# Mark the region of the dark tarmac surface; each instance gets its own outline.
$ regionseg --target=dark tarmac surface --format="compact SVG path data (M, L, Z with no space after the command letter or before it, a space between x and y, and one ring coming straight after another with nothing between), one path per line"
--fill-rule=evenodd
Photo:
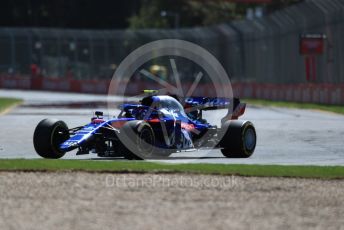
M344 165L344 116L315 110L292 109L248 106L245 115L240 119L252 121L256 127L258 139L256 150L252 157L248 159L232 159L224 158L219 150L202 150L190 152L184 152L173 154L169 159L152 161L171 163L206 163L245 164L269 164L302 165ZM65 121L71 127L86 124L90 119L93 112L100 107L107 115L106 102L107 96L79 94L8 90L0 90L0 97L15 97L24 99L24 104L0 116L0 158L40 158L33 149L32 138L35 127L39 121L45 118L57 118ZM75 156L75 151L66 154L63 159L93 159L98 157L93 154L89 155ZM205 114L212 120L219 121L221 116L216 114ZM119 99L113 96L113 102Z

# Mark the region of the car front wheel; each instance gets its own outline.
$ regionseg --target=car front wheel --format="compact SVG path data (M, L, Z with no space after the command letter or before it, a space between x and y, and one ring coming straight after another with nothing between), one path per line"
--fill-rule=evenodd
M65 152L61 151L59 147L63 142L69 139L69 133L68 126L62 121L55 119L43 119L37 126L34 132L33 141L34 147L36 151L41 157L45 158L56 159L60 158L64 156Z

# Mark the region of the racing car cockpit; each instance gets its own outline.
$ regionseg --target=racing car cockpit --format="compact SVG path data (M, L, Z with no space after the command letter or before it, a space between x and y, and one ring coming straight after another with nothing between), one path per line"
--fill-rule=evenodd
M173 119L178 118L184 118L188 119L202 123L207 123L207 121L206 120L202 118L202 111L196 108L197 109L190 108L189 110L191 111L186 112L183 106L175 95L168 95L170 96L162 95L158 95L154 96L150 96L146 97L141 100L141 105L149 107L154 110L157 110L163 114L164 116L169 117Z
M184 109L180 102L173 97L169 96L155 95L153 96L148 96L142 99L139 104L125 104L121 105L121 112L118 118L133 118L141 120L151 118L157 118L162 116L173 119L191 119L196 118L190 114L185 113Z
M160 112L167 116L177 117L181 117L187 118L187 116L182 105L174 98L169 96L156 96L157 102L157 106Z

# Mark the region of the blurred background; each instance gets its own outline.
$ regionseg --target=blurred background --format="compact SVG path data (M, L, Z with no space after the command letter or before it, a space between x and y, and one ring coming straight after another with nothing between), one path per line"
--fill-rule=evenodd
M233 85L234 94L241 97L334 104L344 104L344 16L344 0L177 0L130 0L122 1L100 0L2 0L0 10L0 88L8 88L65 91L92 93L107 93L108 85L118 65L131 51L151 41L169 38L181 39L198 44L215 56L225 68ZM147 69L162 78L168 78L171 71L163 62L147 64ZM186 63L179 70L184 82L192 82L199 70ZM139 79L132 88L132 95L141 90L140 86L150 87L138 82L147 80ZM199 93L205 95L209 94L205 82L201 82Z

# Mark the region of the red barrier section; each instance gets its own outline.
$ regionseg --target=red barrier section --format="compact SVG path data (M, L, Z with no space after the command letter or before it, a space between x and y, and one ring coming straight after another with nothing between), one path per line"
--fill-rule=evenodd
M80 92L85 93L106 94L107 94L109 85L110 83L109 81L105 81L89 80L85 80L83 81L79 81L80 89L79 93Z
M43 78L39 77L33 77L31 80L31 89L38 90L42 89L42 84Z
M277 84L255 83L244 83L234 82L232 87L228 86L228 90L233 90L234 97L247 98L252 98L274 100L313 103L331 104L344 105L344 84L321 84L317 83L293 84ZM0 75L0 88L17 89L26 89L71 92L82 93L107 94L108 92L110 81L106 80L80 80L61 78L44 78L40 77L30 78L29 76L5 75ZM154 82L147 82L133 81L128 84L125 82L117 82L117 92L129 95L137 95L141 94L143 89L163 89L164 87ZM216 89L216 85L208 83L198 84L195 88L193 95L202 96L212 96L217 95ZM192 83L184 83L182 85L185 95L192 86Z
M31 89L31 81L29 77L28 76L24 77L15 75L3 75L1 76L0 77L0 86L1 88L18 89Z
M79 81L73 79L71 80L70 81L70 90L73 92L81 92L81 87Z
M43 90L56 91L70 91L71 89L70 84L70 80L64 79L54 79L44 78L42 82L42 88Z

